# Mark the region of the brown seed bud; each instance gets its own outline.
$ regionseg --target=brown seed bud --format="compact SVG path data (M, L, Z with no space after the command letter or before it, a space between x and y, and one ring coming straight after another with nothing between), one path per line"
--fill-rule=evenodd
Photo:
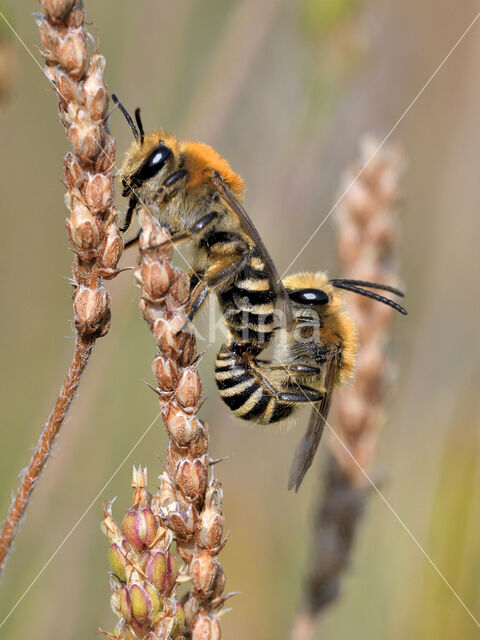
M68 118L70 125L67 132L71 143L75 152L82 160L86 161L97 157L102 147L103 128L93 122L85 110L81 109L77 112L70 103L68 110Z
M220 640L221 636L221 631L219 621L212 617L205 615L199 615L195 621L192 632L192 640Z
M202 424L198 418L194 415L189 416L173 402L170 402L164 419L165 426L169 435L179 447L184 447L189 445L192 441L198 437L203 429Z
M195 590L200 593L202 597L209 598L214 595L218 595L219 585L224 582L224 575L222 566L218 559L212 556L207 549L199 555L195 556L190 564L190 575L192 580L192 584Z
M163 391L173 391L175 385L177 381L179 372L178 367L173 361L160 355L154 359L152 366L152 370L157 382L159 388Z
M125 537L130 544L139 550L144 546L149 547L155 540L159 525L157 519L150 508L146 507L138 510L129 509L126 513L122 522L122 530Z
M107 333L110 323L110 297L104 289L97 289L93 290L81 285L75 290L74 300L75 325L79 334L87 337L91 336L100 337Z
M80 28L73 31L69 30L65 36L58 36L54 52L60 64L71 76L79 79L84 75L87 52L84 32Z
M107 134L104 141L103 146L101 151L97 157L95 164L95 171L103 173L107 173L113 168L115 160L115 140L112 136Z
M155 204L149 204L148 208L143 207L139 209L138 213L140 225L142 226L143 232L140 238L139 247L141 251L149 249L153 246L161 245L165 242L164 246L156 251L156 255L170 261L173 254L173 246L171 242L167 242L170 237L167 231L162 228L155 219L159 217L159 211Z
M178 464L175 476L177 484L184 494L192 499L197 497L199 494L203 494L205 490L208 478L207 466L205 457L201 458L197 458L193 461L188 459L184 460Z
M68 103L79 99L79 88L75 81L72 80L68 74L61 70L57 69L55 80L58 96L63 107L63 108L67 108Z
M184 602L184 607L185 620L189 627L192 627L195 619L198 615L200 606L198 600L190 594L185 603Z
M200 400L201 392L201 380L198 371L193 367L189 367L184 369L175 389L176 398L181 407L188 413L194 413L198 408L198 404Z
M223 533L224 521L222 510L222 500L223 492L218 482L214 480L207 490L205 497L205 501L198 524L195 538L199 545L205 548L214 549L220 545Z
M104 270L114 270L117 266L119 260L123 252L124 245L123 240L116 224L110 224L107 228L107 232L98 249L98 255L99 261Z
M100 221L95 218L90 212L88 207L77 201L76 202L71 215L66 221L67 232L70 239L75 248L83 253L91 254L88 256L93 258L93 251L98 245L101 239L103 229Z
M49 17L53 21L61 21L65 16L69 12L73 6L75 0L41 0L45 12Z
M48 53L52 53L55 47L58 37L59 37L58 30L49 23L42 14L36 14L35 19L36 23L39 29L40 38L43 45ZM54 75L53 81L56 82Z
M167 508L171 504L175 503L176 499L175 489L171 480L166 472L164 472L159 476L160 482L160 489L158 495L158 503L160 507Z
M177 576L177 564L174 556L168 552L160 551L154 552L146 552L142 557L141 563L142 569L150 583L155 586L158 593L163 596L169 595L175 583Z
M192 506L185 507L179 503L171 503L162 513L162 519L168 527L170 529L174 532L176 537L181 540L188 540L193 534L195 526L194 512Z
M185 304L190 294L190 281L188 275L183 271L177 268L175 271L175 275L172 279L172 283L169 292L169 294L176 302L180 306Z
M174 273L173 267L167 262L143 263L138 276L143 287L145 297L152 302L156 302L162 299L168 290L170 286Z
M108 105L108 92L103 77L103 73L105 66L105 58L97 53L94 53L90 60L89 66L85 80L83 84L83 94L85 105L93 120L99 120L103 118L106 112Z
M65 181L70 188L81 189L85 179L85 173L81 165L76 157L70 152L68 152L65 157L64 166L64 171Z
M175 357L178 351L178 342L175 328L170 321L163 318L158 318L153 321L152 331L159 351L167 357Z
M78 28L83 26L84 22L84 15L83 2L77 2L77 6L72 8L72 9L67 15L65 19L65 24L66 28Z
M87 180L84 186L85 202L91 210L93 214L97 214L106 210L112 202L113 196L113 182L112 177L101 174L88 174Z

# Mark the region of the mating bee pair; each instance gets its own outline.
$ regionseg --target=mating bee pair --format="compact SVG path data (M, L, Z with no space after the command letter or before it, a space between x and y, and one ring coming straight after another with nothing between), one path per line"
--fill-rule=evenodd
M211 291L216 294L229 334L229 341L221 347L216 362L215 377L220 396L236 416L264 425L286 420L300 405L313 404L311 418L305 435L298 448L290 471L289 488L298 489L316 451L327 416L334 387L349 381L353 377L356 354L356 333L353 321L343 308L343 301L337 289L346 289L382 302L405 314L405 308L370 289L383 290L402 296L402 292L386 285L350 280L329 280L323 273L302 273L280 280L273 262L255 227L241 204L244 188L243 181L217 152L205 144L179 141L172 135L159 131L145 136L139 109L135 111L136 124L116 97L112 96L127 120L136 138L127 154L120 173L124 195L130 199L123 231L127 231L138 203L158 205L160 223L169 228L173 245L188 240L193 248L191 288L192 292L188 316L191 320ZM269 361L259 357L271 345L274 352ZM275 313L280 310L280 326L275 326Z

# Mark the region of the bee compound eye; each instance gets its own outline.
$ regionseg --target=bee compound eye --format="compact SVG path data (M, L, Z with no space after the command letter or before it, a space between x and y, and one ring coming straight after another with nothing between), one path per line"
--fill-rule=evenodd
M289 298L294 302L304 305L310 305L314 306L327 304L329 301L329 295L322 290L318 289L310 289L301 289L292 291L288 291Z
M151 152L135 175L136 180L141 183L155 176L163 167L172 155L172 150L167 146L163 144L160 144Z

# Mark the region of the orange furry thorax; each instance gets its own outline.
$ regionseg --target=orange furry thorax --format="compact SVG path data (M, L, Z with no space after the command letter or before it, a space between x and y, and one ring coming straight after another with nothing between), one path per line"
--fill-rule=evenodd
M231 169L229 164L218 152L208 145L203 143L186 141L181 144L181 150L184 156L186 169L189 171L189 176L188 187L194 187L205 183L205 175L210 171L218 173L221 178L237 198L241 199L243 197L244 185L243 179Z

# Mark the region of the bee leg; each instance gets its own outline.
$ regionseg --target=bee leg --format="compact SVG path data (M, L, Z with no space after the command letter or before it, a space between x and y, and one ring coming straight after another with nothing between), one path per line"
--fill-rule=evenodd
M172 235L169 239L157 245L152 245L146 248L149 250L159 249L169 244L175 244L182 241L191 239L203 233L206 228L220 216L217 212L211 212L201 218L186 231Z
M129 202L129 206L126 215L125 221L123 226L118 229L123 233L129 229L132 220L133 214L138 203L138 199L136 195L131 195Z
M314 367L309 365L301 364L292 365L274 364L270 364L267 362L261 367L270 371L283 371L289 373L297 373L303 375L318 375L321 373L321 369L318 367ZM262 361L257 360L258 363Z
M248 258L246 254L242 254L239 259L229 264L213 275L208 275L211 268L206 273L201 286L202 280L201 276L194 274L191 278L191 284L194 279L198 279L199 293L197 294L193 293L193 297L190 303L186 321L180 331L184 330L201 306L211 290L217 288L222 284L232 279L245 265ZM215 268L218 269L217 265Z
M323 398L323 394L316 390L304 385L296 384L294 388L298 388L299 392L287 391L281 391L275 388L267 378L252 364L250 364L250 368L253 374L271 394L275 396L279 401L294 403L318 402Z

